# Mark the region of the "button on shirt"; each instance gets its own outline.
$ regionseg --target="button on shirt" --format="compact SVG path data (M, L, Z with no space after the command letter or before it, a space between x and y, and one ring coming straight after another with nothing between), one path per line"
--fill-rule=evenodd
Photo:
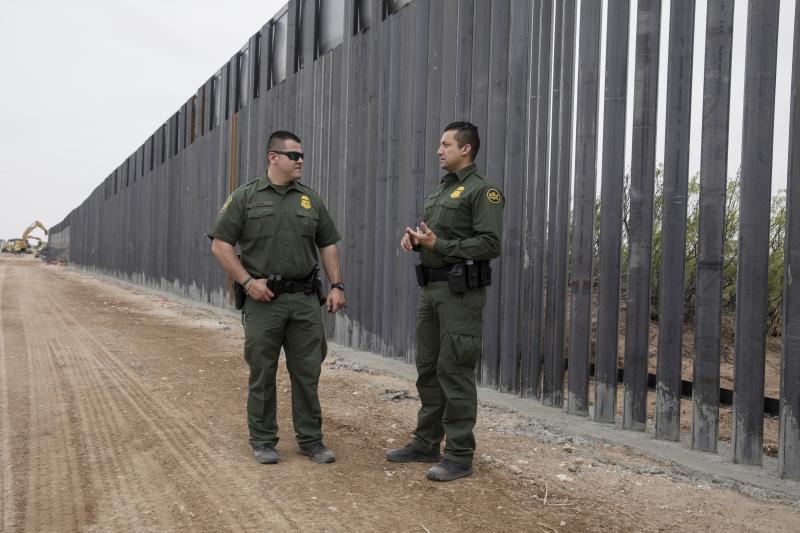
M484 178L472 164L456 172L451 172L444 176L436 190L424 199L424 221L438 235L432 251L422 247L414 247L419 250L421 263L429 268L441 268L457 261L453 259L489 260L500 255L502 236L502 219L505 200L499 189Z
M209 236L240 247L242 266L254 277L263 278L271 274L281 275L284 279L297 280L306 278L318 262L317 249L327 247L339 241L340 237L323 201L315 191L297 182L284 187L275 186L265 176L239 188L229 197L219 214Z

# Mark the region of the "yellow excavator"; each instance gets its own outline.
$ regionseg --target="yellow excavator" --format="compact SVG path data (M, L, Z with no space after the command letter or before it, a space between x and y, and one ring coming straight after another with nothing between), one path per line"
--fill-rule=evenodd
M46 242L41 238L30 234L38 227L44 232L45 236L50 235L47 229L40 220L35 220L31 225L26 228L20 240L16 241L14 252L17 253L33 253L35 252L38 257L38 252L46 246ZM31 247L28 240L29 238L38 240L38 243L35 247Z

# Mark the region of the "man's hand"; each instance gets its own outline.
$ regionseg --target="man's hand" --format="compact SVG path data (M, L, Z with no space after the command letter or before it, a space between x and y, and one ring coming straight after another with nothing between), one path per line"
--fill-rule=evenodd
M329 293L327 297L326 306L326 310L330 313L336 313L340 309L346 307L346 299L343 291L337 288L332 288Z
M415 231L410 228L406 228L407 234L412 242L416 239L416 243L430 250L432 250L437 239L437 235L422 221Z
M412 236L413 231L410 227L406 227L404 231L403 237L401 238L400 245L404 251L409 252L413 250L413 247L418 245L417 238Z
M255 279L249 283L246 289L248 296L256 300L264 302L269 302L274 298L274 294L267 286L267 279Z

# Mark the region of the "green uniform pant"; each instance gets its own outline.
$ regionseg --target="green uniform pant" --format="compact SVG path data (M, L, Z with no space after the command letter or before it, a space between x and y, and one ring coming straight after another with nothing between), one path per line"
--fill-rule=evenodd
M283 345L291 381L293 423L297 442L302 447L322 440L321 422L322 417L318 394L318 385L322 363L327 351L321 311L317 296L300 293L286 293L267 303L248 298L243 309L243 322L245 333L245 357L250 369L247 409L250 443L253 447L264 444L275 445L278 441L278 428L276 414L276 375L280 350Z
M431 452L439 448L442 438L446 436L444 456L448 460L471 465L475 447L474 428L477 412L477 394L475 378L475 367L481 352L482 313L486 298L485 289L469 289L464 294L454 294L450 292L447 282L433 282L422 288L417 318L416 363L418 373L417 388L421 403L413 442L414 446L425 452Z

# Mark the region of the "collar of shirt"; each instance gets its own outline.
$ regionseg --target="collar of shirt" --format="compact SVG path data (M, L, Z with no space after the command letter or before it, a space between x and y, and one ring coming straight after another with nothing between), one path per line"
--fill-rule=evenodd
M441 181L443 182L451 177L453 177L459 181L459 182L463 182L466 178L476 170L476 165L473 163L455 172L450 172L443 177Z
M277 191L275 192L280 192L272 182L265 176L259 178L257 190L261 191L269 187L271 187ZM287 185L286 191L293 189L299 190L297 186L297 181L294 181Z

